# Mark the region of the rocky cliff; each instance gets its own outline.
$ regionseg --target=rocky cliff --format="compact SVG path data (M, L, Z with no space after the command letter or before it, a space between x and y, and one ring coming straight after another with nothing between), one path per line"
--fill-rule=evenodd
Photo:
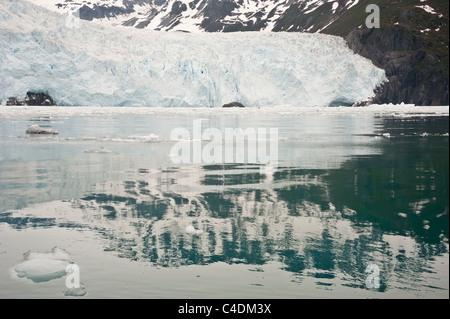
M346 37L348 45L357 53L370 59L377 66L385 70L388 81L376 90L376 97L371 101L375 103L412 103L418 105L449 105L449 83L448 70L442 69L439 56L428 51L425 41L404 29L397 27L387 27L380 29L355 29Z
M449 105L449 79L448 48L449 42L448 31L448 1L433 1L366 1L378 3L380 10L380 28L369 29L363 25L358 25L356 17L368 13L362 12L363 8L357 6L344 14L322 32L344 36L349 46L356 53L368 58L377 66L385 70L389 82L385 82L376 92L376 96L371 102L376 103L412 103L418 105Z

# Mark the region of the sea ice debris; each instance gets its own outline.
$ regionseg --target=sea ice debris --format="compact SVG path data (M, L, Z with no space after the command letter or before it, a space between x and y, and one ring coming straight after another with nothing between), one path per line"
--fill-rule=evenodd
M36 124L29 126L26 131L26 134L58 134L58 132L52 129L43 128Z
M17 265L14 269L16 273L19 278L26 278L31 280L34 282L43 282L52 280L64 276L66 273L65 268L69 264L67 261L48 258L37 258L39 259L34 259L23 262Z
M70 264L72 259L68 253L62 249L55 247L49 252L32 252L30 251L24 254L24 261L14 267L14 271L19 278L26 278L31 280L34 282L46 282L66 275L66 268L68 264Z

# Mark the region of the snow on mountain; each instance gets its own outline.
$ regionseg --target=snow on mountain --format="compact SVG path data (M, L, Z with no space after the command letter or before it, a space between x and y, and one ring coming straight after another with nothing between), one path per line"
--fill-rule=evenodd
M95 1L30 0L30 1L53 11L64 13L75 8L79 9L80 19L94 21L99 23L139 28L146 28L164 31L182 31L191 32L212 31L221 31L228 25L256 23L258 18L265 17L270 31L272 22L286 10L292 1L268 0L264 1L244 0L239 1L197 0L99 0Z
M358 4L359 0L225 0L85 0L81 1L73 0L29 0L54 11L65 12L74 8L78 8L82 19L101 23L139 28L146 28L165 31L179 31L194 32L207 31L211 32L224 31L279 31L281 23L285 22L293 12L307 16L320 8L325 8L328 16L322 23L322 27L345 11ZM291 28L295 27L295 31L304 31L296 29L300 26L292 24Z
M161 32L128 28L117 28L81 21L75 27L69 24L68 16L54 13L25 1L4 0L0 4L0 101L12 96L23 96L30 90L47 92L59 105L162 106L221 106L226 103L237 101L248 106L268 106L279 105L312 106L345 105L371 97L375 88L385 79L384 71L374 66L370 61L355 54L348 48L342 38L322 34L245 32L233 33L205 33Z

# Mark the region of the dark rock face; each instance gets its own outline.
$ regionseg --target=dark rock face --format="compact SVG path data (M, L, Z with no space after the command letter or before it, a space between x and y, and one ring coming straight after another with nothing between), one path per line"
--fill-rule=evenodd
M120 15L127 14L133 12L133 7L128 5L124 8L115 6L104 6L94 5L92 9L84 4L79 10L79 17L84 20L91 21L95 19L112 18Z
M15 97L11 97L5 100L7 106L56 106L55 102L48 94L40 92L27 92L25 99L23 99Z
M11 97L6 99L6 106L10 106L25 105L25 101L22 99L14 97Z
M25 99L25 105L34 106L55 106L56 104L52 98L47 94L40 92L36 93L32 92L27 92L27 95Z
M449 105L449 80L448 73L438 67L439 62L437 57L427 51L422 40L406 30L399 27L386 27L379 29L356 29L349 33L346 40L350 48L356 53L368 58L377 66L385 70L388 80L375 91L376 97L370 102L379 104L386 103L410 103L418 105Z
M173 5L170 14L174 15L178 15L182 13L182 12L187 10L187 8L186 4L185 4L180 1L175 1Z
M233 102L231 103L225 104L222 106L223 108L238 107L244 108L245 106L242 104L238 102Z

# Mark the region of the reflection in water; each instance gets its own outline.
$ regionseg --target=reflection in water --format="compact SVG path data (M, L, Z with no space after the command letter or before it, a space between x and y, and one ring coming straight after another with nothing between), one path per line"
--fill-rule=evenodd
M417 123L389 118L381 119L383 132L389 133L390 139L381 144L381 154L349 156L339 167L310 169L287 166L268 174L261 173L258 165L189 165L159 169L135 168L125 180L98 182L90 193L65 203L80 214L79 220L74 215L41 217L21 216L17 213L5 212L0 215L0 223L6 223L17 229L40 227L86 227L97 230L110 242L105 250L114 252L120 257L136 261L145 261L160 267L175 267L216 263L263 265L273 261L282 263L283 269L291 274L294 281L301 282L306 276L314 278L318 286L331 290L337 277L344 286L365 289L366 266L373 263L380 267L380 292L391 288L410 289L421 289L429 284L422 279L423 273L433 272L432 263L435 257L448 253L449 223L449 201L448 136L438 135L449 128L447 119L431 119ZM203 232L196 234L186 230L190 226ZM428 289L448 289L448 283L443 283L445 288L432 287Z
M170 192L170 185L160 185L157 178L152 186L151 177L147 180L127 181L117 184L102 185L103 193L98 192L76 201L75 205L83 210L89 217L114 224L112 232L107 234L119 256L134 260L149 261L159 266L168 267L196 264L203 265L220 261L232 264L238 263L260 265L274 260L282 262L285 270L298 275L312 276L318 279L321 285L331 285L335 276L345 276L348 286L364 288L365 266L375 262L381 269L381 291L386 288L391 276L400 276L410 283L414 283L427 267L427 261L440 254L447 253L448 223L448 198L445 194L445 180L432 179L436 188L427 187L423 179L410 176L410 169L400 169L393 175L389 173L391 165L383 165L383 160L392 161L387 158L377 160L379 169L367 169L366 161L371 159L354 159L345 165L345 169L334 171L312 171L284 169L274 174L273 181L282 180L298 181L298 184L280 188L227 190L220 192L205 192L188 196ZM206 185L218 185L220 181L227 181L232 185L248 185L251 180L256 186L264 185L267 178L256 171L245 174L233 174L232 168L224 167L223 176L210 175L201 180ZM398 201L390 188L400 188L406 187L405 193L417 192L410 202ZM131 237L120 233L122 222L133 220L134 231ZM384 186L376 196L372 194L374 185L366 181L376 179L378 184ZM190 225L205 232L199 235L188 234L185 228ZM173 169L169 179L175 181L179 171ZM417 204L418 197L424 204ZM349 185L352 191L341 185ZM407 217L398 214L402 211ZM418 182L410 183L412 178ZM164 191L158 191L163 186Z

